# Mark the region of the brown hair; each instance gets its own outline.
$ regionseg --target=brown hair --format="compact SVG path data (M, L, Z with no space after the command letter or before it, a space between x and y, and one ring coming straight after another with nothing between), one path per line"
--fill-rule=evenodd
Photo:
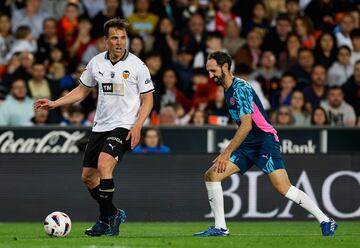
M108 36L109 29L114 27L115 28L127 31L128 26L129 26L127 21L126 19L116 18L112 18L104 23L104 35L107 36Z

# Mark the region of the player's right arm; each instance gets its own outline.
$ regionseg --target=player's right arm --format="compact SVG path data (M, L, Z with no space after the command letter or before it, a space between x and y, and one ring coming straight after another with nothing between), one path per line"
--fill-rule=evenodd
M45 109L49 110L62 106L62 105L71 104L75 102L81 101L91 92L91 88L84 86L81 82L78 86L66 95L60 98L55 101L51 101L47 99L39 99L35 101L34 106L35 111L39 109Z

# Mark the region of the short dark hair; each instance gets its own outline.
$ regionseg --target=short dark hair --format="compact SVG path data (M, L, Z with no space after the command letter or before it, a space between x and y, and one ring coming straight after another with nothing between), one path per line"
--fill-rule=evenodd
M231 56L227 53L225 52L217 51L209 54L207 59L210 60L210 59L214 59L217 63L221 67L225 64L227 63L230 71L230 69L232 64L232 60Z
M127 31L127 29L129 25L126 19L116 18L112 18L104 23L104 35L107 36L108 36L109 29L113 27L119 29Z

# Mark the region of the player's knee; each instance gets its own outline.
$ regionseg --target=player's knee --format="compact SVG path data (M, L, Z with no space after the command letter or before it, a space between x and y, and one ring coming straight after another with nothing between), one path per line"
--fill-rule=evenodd
M86 185L92 185L94 178L95 177L91 174L84 172L83 172L81 176L81 181Z
M209 170L205 172L204 176L204 180L207 182L219 181L218 176L211 170Z
M276 189L279 194L283 196L285 196L287 193L289 189L290 188L286 185L281 185L283 186L277 186Z
M98 170L101 178L110 176L111 174L112 176L112 167L105 163L101 163L101 161L98 165Z

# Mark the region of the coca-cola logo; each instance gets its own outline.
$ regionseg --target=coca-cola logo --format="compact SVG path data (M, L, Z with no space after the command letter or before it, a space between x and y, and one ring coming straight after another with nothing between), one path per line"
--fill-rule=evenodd
M75 154L79 152L79 148L76 146L76 142L82 139L86 134L86 132L76 131L71 133L66 131L52 131L46 134L42 137L26 138L15 138L15 134L14 131L6 131L0 135L0 153L70 153Z

